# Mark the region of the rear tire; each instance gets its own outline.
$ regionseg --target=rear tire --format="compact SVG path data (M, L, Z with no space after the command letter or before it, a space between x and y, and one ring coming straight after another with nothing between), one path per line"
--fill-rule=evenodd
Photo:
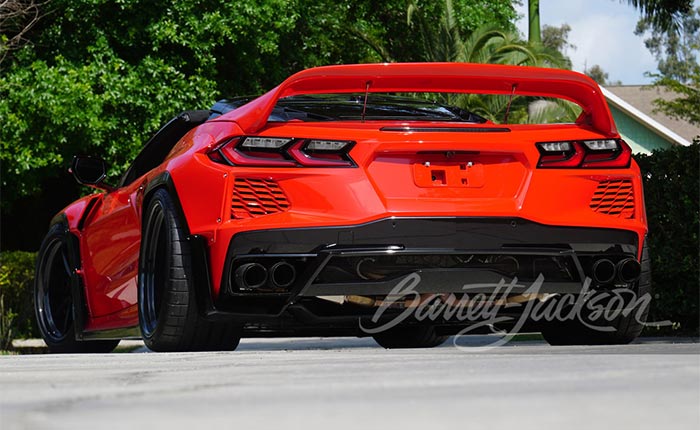
M183 224L179 219L173 199L165 189L161 188L154 191L145 212L139 266L138 306L140 327L144 342L149 349L160 352L173 351L192 351L235 350L240 340L240 328L233 323L208 321L200 317L196 301L190 243Z
M374 340L381 346L387 349L422 348L429 348L436 347L444 343L450 336L438 335L434 327L430 326L408 326L406 327L395 327L377 334L373 335Z
M42 243L37 258L34 287L34 307L39 330L51 353L109 353L118 345L119 340L110 340L80 341L76 340L74 316L74 303L72 291L72 280L74 268L72 263L79 260L70 257L68 245L68 228L63 224L59 223L52 226ZM85 306L81 303L77 306Z
M550 323L543 327L542 334L545 340L551 345L611 345L628 344L638 337L644 328L649 309L648 302L638 302L638 306L625 316L621 315L611 322L602 322L589 319L589 323L596 326L606 326L612 328L612 331L600 331L589 328L577 320ZM651 273L649 256L647 247L645 242L642 249L641 272L635 291L637 299L651 293Z

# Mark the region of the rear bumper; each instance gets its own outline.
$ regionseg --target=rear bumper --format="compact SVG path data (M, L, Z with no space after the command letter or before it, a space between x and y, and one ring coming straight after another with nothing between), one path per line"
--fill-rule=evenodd
M518 218L441 217L437 218L388 218L356 226L281 229L239 232L230 240L218 297L211 297L209 288L201 300L203 313L210 318L241 317L249 321L264 317L278 317L309 299L321 296L380 296L394 293L408 275L418 275L421 281L414 286L415 293L488 293L504 283L509 285L513 294L522 293L542 274L544 279L538 291L542 293L579 293L590 274L593 259L603 256L614 261L637 256L640 244L637 232L617 229L547 226ZM286 288L267 288L244 291L235 280L235 270L244 264L254 262L269 268L281 260L290 263L297 269L294 281ZM372 263L377 271L364 277L358 268L356 277L352 272L364 261ZM202 252L199 266L206 267L206 252Z
M331 245L356 247L370 245L398 245L408 249L419 249L423 248L465 250L473 249L496 250L510 246L520 246L569 247L575 251L603 251L611 246L618 245L625 247L626 252L636 253L639 243L637 233L629 230L598 228L549 226L514 217L459 217L403 218L393 217L358 225L337 227L300 228L248 231L235 234L229 245L228 257L257 253L281 254L288 253L312 253Z

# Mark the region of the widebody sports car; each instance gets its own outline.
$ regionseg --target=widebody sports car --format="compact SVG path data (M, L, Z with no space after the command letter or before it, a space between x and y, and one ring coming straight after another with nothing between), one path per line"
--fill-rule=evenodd
M105 184L105 165L98 157L76 156L71 170L79 182L102 190L68 205L53 220L38 255L35 288L36 316L46 343L55 352L110 351L123 338L140 337L155 351L230 350L245 336L372 336L384 347L430 347L485 321L484 312L454 312L490 307L501 317L481 327L541 331L551 344L628 343L640 333L649 303L633 302L640 312L625 312L601 323L600 312L583 311L578 299L593 301L612 291L625 290L638 297L649 292L649 266L645 245L647 230L640 173L627 144L621 140L599 87L585 75L563 70L456 63L333 65L301 71L259 98L222 100L210 110L182 112L151 138L115 187ZM449 94L456 99L491 94L512 101L514 96L563 99L581 107L576 122L561 124L499 124L458 107L432 101L429 94ZM526 318L518 324L527 304L557 303L556 310L573 309L568 320Z

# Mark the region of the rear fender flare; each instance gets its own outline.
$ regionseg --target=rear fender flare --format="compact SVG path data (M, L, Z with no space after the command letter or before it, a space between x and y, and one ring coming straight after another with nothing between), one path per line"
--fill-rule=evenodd
M188 236L190 233L189 224L184 214L174 182L169 172L166 171L159 174L149 181L145 187L143 201L141 209L142 215L142 225L143 223L143 216L145 209L149 203L153 193L156 189L163 188L167 190L174 202L179 217L184 223Z
M146 213L146 209L154 192L158 189L163 188L167 190L173 200L178 217L183 221L186 232L192 248L192 262L195 290L195 295L200 315L204 316L211 307L211 283L209 275L208 258L208 252L206 240L198 236L192 236L173 181L172 177L169 172L165 171L152 179L145 187L142 210L142 214Z

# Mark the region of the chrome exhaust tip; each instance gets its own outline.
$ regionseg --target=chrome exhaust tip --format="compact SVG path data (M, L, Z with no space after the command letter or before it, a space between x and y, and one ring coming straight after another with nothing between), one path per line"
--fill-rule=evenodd
M268 279L268 271L264 266L258 263L253 262L244 264L235 269L234 276L235 284L241 289L251 290L260 288L265 285Z
M630 283L634 282L638 280L641 274L641 265L636 259L632 258L626 258L617 263L617 274L618 280L624 283Z
M296 278L296 270L293 265L284 261L279 261L273 265L270 269L270 280L273 286L277 288L285 288L291 286L294 282Z
M599 259L594 262L592 268L592 276L595 282L599 284L606 284L610 283L614 280L616 272L616 266L611 260L607 259Z

